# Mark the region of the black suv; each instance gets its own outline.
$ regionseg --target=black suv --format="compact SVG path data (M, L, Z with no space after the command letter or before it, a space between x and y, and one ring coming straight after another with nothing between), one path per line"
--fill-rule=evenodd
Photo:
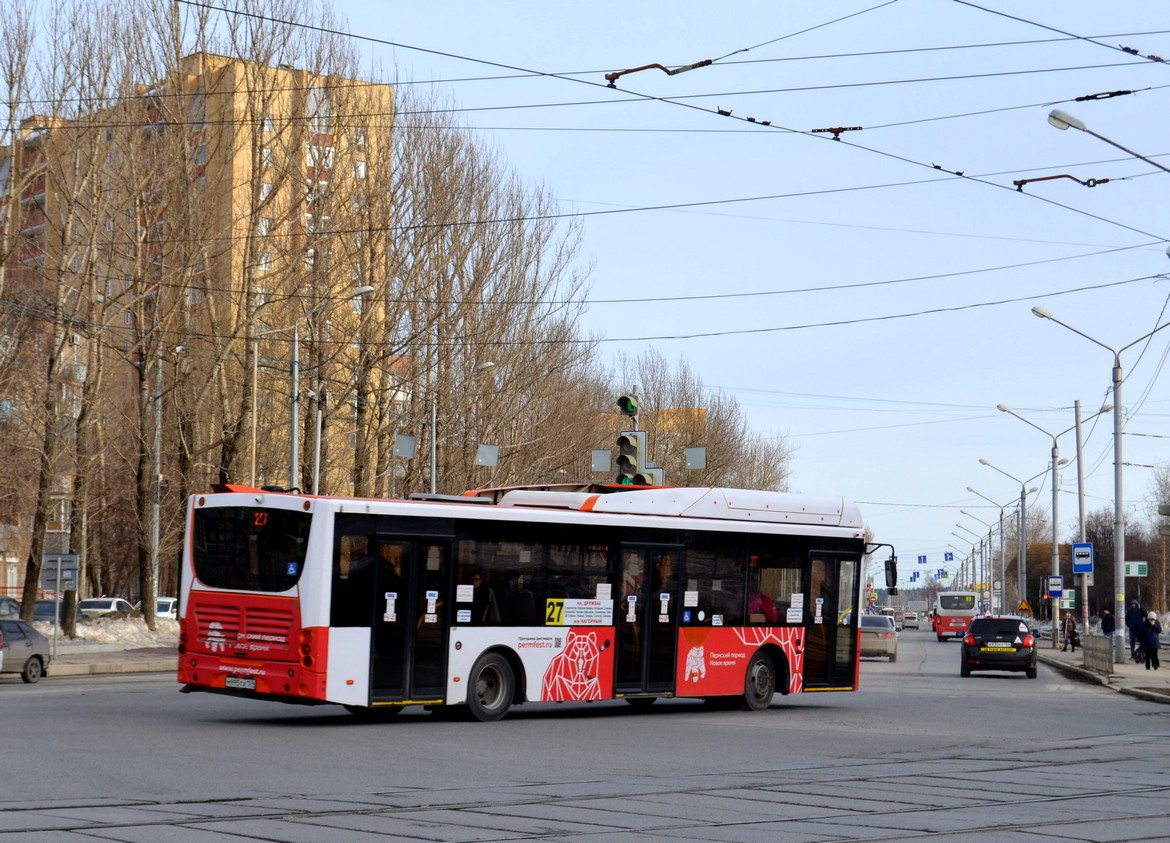
M1036 679L1036 641L1025 619L1015 616L974 617L962 642L960 672L962 677L968 677L972 671L988 670L1023 671L1028 678Z

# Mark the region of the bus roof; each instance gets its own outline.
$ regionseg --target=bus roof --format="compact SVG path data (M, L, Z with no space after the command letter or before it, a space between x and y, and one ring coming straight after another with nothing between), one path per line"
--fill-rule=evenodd
M524 489L510 489L497 498L497 505L504 506L571 509L604 513L702 518L770 523L828 526L862 529L863 524L856 504L842 498L810 496L767 491L704 487L640 487L627 491L605 494L582 491L552 491Z

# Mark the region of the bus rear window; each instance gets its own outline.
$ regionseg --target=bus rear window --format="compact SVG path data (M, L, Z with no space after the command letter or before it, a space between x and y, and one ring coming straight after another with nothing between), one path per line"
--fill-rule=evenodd
M244 591L283 592L295 586L303 569L311 520L311 514L297 511L248 507L219 507L195 510L193 522L192 549L195 574L202 583L211 587Z
M939 597L939 604L942 609L947 610L973 610L975 607L975 594L950 594L952 595L941 594Z

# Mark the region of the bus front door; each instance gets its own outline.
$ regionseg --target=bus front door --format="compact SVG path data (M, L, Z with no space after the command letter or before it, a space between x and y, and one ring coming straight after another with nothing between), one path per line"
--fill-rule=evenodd
M447 618L450 545L443 541L378 541L371 684L371 701L436 701L445 693L445 679L448 623Z
M677 633L681 594L677 580L681 551L673 549L627 547L621 550L616 625L615 691L618 695L674 691L676 665Z
M804 687L809 690L848 689L855 687L856 640L858 579L859 559L814 553L810 561L810 586L807 598L806 616L809 620L804 665Z

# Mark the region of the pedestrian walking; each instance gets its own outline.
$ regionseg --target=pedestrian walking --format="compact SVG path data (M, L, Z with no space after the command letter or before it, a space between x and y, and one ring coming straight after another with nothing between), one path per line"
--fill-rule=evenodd
M1116 628L1116 621L1108 608L1102 609L1100 626L1102 635L1108 638L1112 637Z
M1074 616L1070 613L1066 614L1063 624L1063 629L1064 641L1061 652L1068 651L1069 646L1074 654L1079 641L1077 633L1077 625Z
M1160 665L1159 659L1160 639L1162 628L1156 612L1150 611L1144 623L1139 628L1139 644L1143 650L1146 670L1152 669L1157 670Z
M1139 631L1146 618L1146 614L1141 608L1137 599L1131 601L1130 605L1126 612L1125 619L1125 623L1129 632L1131 652L1135 651L1139 644L1137 637Z

